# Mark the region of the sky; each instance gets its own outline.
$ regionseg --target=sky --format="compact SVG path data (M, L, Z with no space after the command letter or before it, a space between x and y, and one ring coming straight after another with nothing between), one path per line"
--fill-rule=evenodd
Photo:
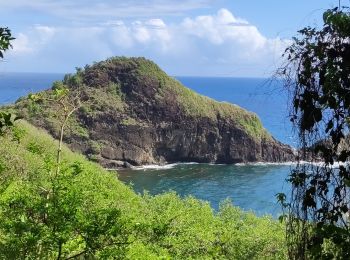
M338 1L324 0L212 0L62 0L0 0L0 26L8 26L16 38L13 43L13 49L7 52L4 60L0 62L0 72L50 72L65 73L74 72L75 68L114 56L142 56L154 61L169 74L175 76L270 77L281 63L281 55L299 29L308 26L322 26L322 11L338 5ZM343 4L350 2L344 0Z

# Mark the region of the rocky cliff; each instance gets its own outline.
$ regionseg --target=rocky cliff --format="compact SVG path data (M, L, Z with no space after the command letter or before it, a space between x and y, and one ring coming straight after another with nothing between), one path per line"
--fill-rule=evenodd
M257 116L235 105L215 101L209 98L198 94L183 86L176 80L168 76L154 63L143 58L130 58L116 57L79 69L75 75L67 75L61 83L55 82L54 87L67 86L70 90L70 95L79 95L83 105L69 119L64 141L75 150L80 151L91 159L99 162L106 167L112 168L125 165L160 164L164 163L181 162L234 163L263 161L270 162L279 162L291 160L294 156L291 148L275 140L263 127ZM57 137L60 123L60 119L56 116L61 112L59 106L51 101L50 106L44 98L41 104L34 104L25 97L16 102L15 107L17 111L34 125L45 128L53 135ZM54 90L47 90L47 95Z

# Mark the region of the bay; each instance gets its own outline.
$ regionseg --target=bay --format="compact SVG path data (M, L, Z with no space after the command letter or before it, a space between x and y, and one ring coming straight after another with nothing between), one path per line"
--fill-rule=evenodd
M146 191L153 195L160 194L164 192L174 191L182 197L189 196L193 196L202 200L208 201L214 209L218 209L221 202L228 199L236 206L248 211L252 211L258 215L263 215L268 214L276 217L283 212L276 199L276 194L282 192L288 193L290 189L288 184L285 181L291 171L292 165L265 164L245 165L222 165L200 164L176 164L162 167L158 166L148 167L144 169L132 170L122 170L118 172L119 179L124 182L130 184L136 192L143 193Z
M143 168L136 170L123 170L118 173L120 180L131 185L136 191L141 193L145 190L154 195L171 190L182 196L192 195L200 199L208 201L214 208L218 209L220 202L228 198L236 205L246 210L251 210L259 215L268 214L276 216L282 211L276 200L275 194L283 191L288 192L289 187L285 181L290 172L292 166L288 165L261 164L249 165L221 165L199 164L176 164L163 167L156 166ZM220 101L231 102L257 114L260 118L265 128L277 139L285 143L295 146L295 141L288 118L288 97L280 82L276 81L271 82L267 79L251 78L222 78L200 77L175 77L184 84L199 93ZM8 104L14 102L20 97L35 92L50 88L54 81L63 79L64 74L16 73L0 73L0 104Z

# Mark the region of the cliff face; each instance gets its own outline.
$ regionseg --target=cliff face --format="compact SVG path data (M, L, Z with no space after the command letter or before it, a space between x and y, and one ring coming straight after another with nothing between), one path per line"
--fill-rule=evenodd
M73 148L85 154L90 158L99 162L106 167L112 168L124 165L158 164L176 162L199 162L222 163L256 162L256 161L279 162L291 160L294 156L290 147L282 144L271 137L263 127L257 116L235 105L217 102L209 98L197 94L181 85L178 81L169 77L154 63L142 58L113 58L87 67L76 74L65 77L63 84L69 87L72 94L79 93L83 101L82 106L69 121L64 141ZM57 109L54 105L47 106L43 104L34 108L27 99L21 99L15 104L16 109L27 119L35 125L45 128L57 137L59 122L54 115Z

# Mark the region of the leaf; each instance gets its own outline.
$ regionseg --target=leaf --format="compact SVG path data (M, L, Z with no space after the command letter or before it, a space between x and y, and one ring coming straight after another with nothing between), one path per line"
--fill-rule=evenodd
M322 119L322 114L321 109L317 108L316 108L314 112L314 118L315 122L320 122Z
M327 133L332 129L334 125L333 120L329 120L328 124L327 125L325 132L326 130L326 134Z

